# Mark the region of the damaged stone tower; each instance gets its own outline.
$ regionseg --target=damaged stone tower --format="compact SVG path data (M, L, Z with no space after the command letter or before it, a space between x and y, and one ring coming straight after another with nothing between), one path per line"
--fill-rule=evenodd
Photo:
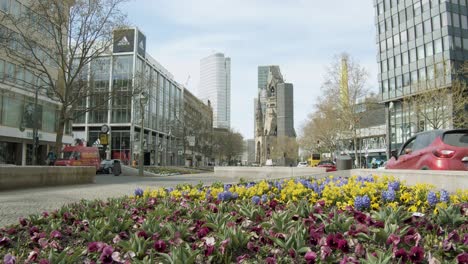
M287 165L295 161L295 157L286 154L274 157L272 154L274 145L278 146L278 140L295 140L296 136L294 125L293 84L284 82L279 66L258 66L258 96L255 100L255 151L256 163L265 165L267 160L271 160L278 165Z

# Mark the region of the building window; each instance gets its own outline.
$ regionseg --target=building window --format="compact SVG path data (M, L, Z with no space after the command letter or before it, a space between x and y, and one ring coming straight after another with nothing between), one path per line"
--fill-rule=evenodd
M463 38L463 42L464 50L467 51L468 51L468 38Z
M387 92L388 90L388 80L386 80L382 82L382 93Z
M454 45L455 49L462 49L462 39L459 37L454 36Z
M435 40L434 41L434 53L437 54L443 51L442 43L442 39L437 39Z
M427 76L428 80L433 80L435 75L435 71L434 66L428 66L427 69Z
M402 76L400 75L401 76L397 76L396 79L396 86L397 90L401 90L403 85Z
M391 18L387 18L386 21L386 30L388 31L392 29Z
M461 21L461 25L463 29L468 29L468 17L464 15L460 15Z
M433 45L431 41L430 43L426 43L425 45L426 49L426 56L428 56L428 57L433 55L434 54L433 51Z
M460 27L460 18L459 14L455 13L452 13L453 25L453 27L458 27L456 28Z
M425 58L424 49L424 45L417 47L417 59L419 60Z
M411 74L411 84L417 84L418 80L418 75L417 71L412 71Z
M392 16L392 23L393 27L397 27L399 24L398 13L396 13L396 14Z
M381 34L385 32L385 21L381 21L383 22L379 23L379 33Z
M443 42L444 50L448 50L452 49L452 40L450 36L446 36L443 38Z
M395 68L394 63L393 57L391 58L389 58L388 61L388 69L391 70Z
M390 0L384 0L385 8L385 10L390 10L391 9Z
M24 109L23 105L24 107L23 97L9 98L8 96L4 96L3 99L2 123L2 124L11 127L19 127L20 124L22 120Z
M381 72L387 72L387 63L384 59L381 63Z
M403 76L403 85L404 87L409 86L411 82L410 77L410 73L405 73Z
M421 3L419 0L415 2L413 6L414 12L414 16L417 16L421 14Z
M395 68L401 67L401 55L399 54L398 53L395 57Z
M380 52L385 52L386 50L386 41L384 40L385 41L381 41L380 44Z
M430 9L430 4L429 0L422 0L422 8L423 12L429 11Z
M451 25L451 21L450 17L451 18L448 14L449 13L445 13L441 14L442 18L441 16L442 27L449 26Z
M406 21L406 14L405 10L403 10L399 12L399 17L400 23L405 23Z
M383 3L379 3L377 6L377 10L379 15L382 15L384 12Z
M431 19L427 19L429 20L424 21L424 34L428 34L428 33L432 32L432 24Z
M403 54L402 52L402 65L406 65L409 64L408 52L404 52Z
M416 49L411 49L409 52L410 58L410 62L415 62L417 59L416 53Z
M412 27L408 29L408 40L410 40L410 41L415 39L415 29L416 28Z
M407 9L406 7L406 16L407 20L409 20L413 18L414 16L413 12L413 8L412 7L408 7Z
M419 77L419 81L423 81L426 80L426 72L425 70L427 69L423 68L421 69L419 69L418 73Z
M395 78L390 78L389 81L389 89L390 91L394 91L395 89Z
M423 25L424 24L421 23L417 24L415 28L416 28L416 37L422 37L424 32L423 29Z
M402 44L406 42L407 42L407 31L405 30L406 31L402 31L400 34L400 41Z
M394 46L393 45L392 37L391 37L387 39L387 48L390 49Z
M399 34L397 34L393 36L394 42L394 47L396 47L400 45L400 38Z
M434 31L440 29L441 27L440 15L436 15L438 16L434 16L432 19L432 27Z
M15 78L15 69L17 67L13 64L9 62L6 62L5 68L5 80L10 82L14 82Z

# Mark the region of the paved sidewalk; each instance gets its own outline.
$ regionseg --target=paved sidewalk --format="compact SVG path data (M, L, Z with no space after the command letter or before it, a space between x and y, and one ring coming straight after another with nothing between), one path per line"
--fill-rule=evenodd
M237 183L242 177L246 180L261 180L262 176L234 175L236 176L217 175L214 173L206 173L168 176L158 176L154 174L145 172L145 177L138 177L138 170L125 166L123 169L123 175L134 175L131 176L96 175L96 183L92 184L67 186L59 186L29 189L6 191L0 191L0 227L17 222L19 217L25 217L31 214L38 214L44 211L51 211L59 208L66 204L77 202L83 199L91 200L98 199L105 199L115 197L121 197L127 195L132 195L137 187L144 189L148 188L169 187L174 187L178 184L188 183L194 185L201 182L205 185L209 185L215 182L232 183ZM269 180L274 178L267 177Z

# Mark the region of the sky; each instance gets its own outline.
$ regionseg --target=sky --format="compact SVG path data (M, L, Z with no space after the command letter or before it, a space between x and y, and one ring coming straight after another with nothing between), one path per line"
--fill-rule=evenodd
M121 8L127 12L129 23L139 28L146 36L147 52L170 72L174 75L175 81L185 85L193 94L197 95L200 71L200 59L219 51L231 58L231 127L242 134L245 139L254 138L254 111L253 100L257 95L257 66L262 65L279 65L285 81L294 84L294 124L298 136L317 99L322 93L321 89L327 69L339 55L346 52L370 72L367 85L371 90L377 92L377 82L378 66L376 60L376 30L374 24L374 12L372 0L230 0L131 0Z

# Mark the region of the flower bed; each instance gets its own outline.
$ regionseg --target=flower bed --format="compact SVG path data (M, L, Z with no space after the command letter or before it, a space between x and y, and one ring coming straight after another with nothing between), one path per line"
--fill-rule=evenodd
M54 212L31 216L26 219L20 219L19 224L0 229L0 253L5 263L235 263L468 263L468 190L462 190L451 194L428 185L422 184L410 187L391 178L364 177L338 178L329 177L325 179L265 181L235 185L214 184L210 187L196 186L179 186L175 189L135 190L134 196L104 201L85 201L64 207Z

